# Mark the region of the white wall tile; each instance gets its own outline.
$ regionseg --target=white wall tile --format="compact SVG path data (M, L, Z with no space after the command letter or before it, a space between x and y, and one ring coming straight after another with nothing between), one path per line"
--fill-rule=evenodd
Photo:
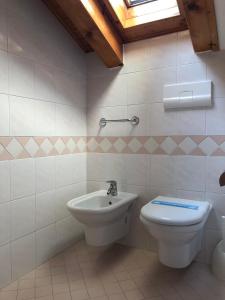
M177 118L178 120L178 115L176 111L165 111L162 103L153 103L148 106L148 135L167 135L176 134L178 130L178 123Z
M55 209L54 205L55 199L55 195L54 191L49 191L40 194L36 194L36 206L35 210L36 214L36 228L39 229L40 229L55 222Z
M12 276L13 280L15 280L30 271L35 267L35 234L31 234L24 237L13 242L12 242L11 246L12 256Z
M35 230L35 197L33 196L29 197L15 200L11 202L11 217L12 235L11 237L13 241L14 240L16 239L32 232Z
M73 217L68 217L56 223L57 244L57 249L64 249L70 245L81 239L83 236L83 226Z
M206 184L206 190L207 192L222 193L224 194L225 192L225 187L220 187L219 183L219 179L220 175L224 172L225 168L225 158L223 157L207 157L207 161Z
M85 115L86 113L84 108L79 108L75 106L64 105L60 104L56 104L56 125L55 129L56 135L61 136L59 135L66 136L73 136L75 132L77 136L82 136L86 135L86 120Z
M8 56L7 52L3 51L0 50L0 92L3 93L8 93Z
M55 78L54 74L55 70L53 67L47 65L39 64L35 64L34 81L34 92L35 98L37 98L48 101L47 100L55 102L56 100L57 95L56 93Z
M128 135L135 136L146 136L148 131L147 128L147 124L148 106L146 105L129 105L127 108L127 118L131 119L134 115L135 116L139 117L139 123L136 127L134 124L132 127L131 123L128 127Z
M160 37L154 38L150 40L150 57L148 62L147 62L150 68L161 68L173 66L176 66L177 62L177 33L173 34L172 34Z
M3 161L1 162L0 163L0 179L1 177L0 184L0 191L1 189L0 198L0 203L6 202L10 200L10 165L8 161Z
M225 109L225 98L216 98L214 101L214 107L210 109L206 110L206 134L209 135L224 135L225 133L225 121L224 117Z
M1 30L0 39L0 49L5 50L7 50L7 38L8 34L7 17L6 10L1 7L0 18L0 26Z
M10 221L10 204L9 202L7 203L0 204L0 245L8 243L10 240L10 234L11 230Z
M131 73L127 75L127 104L143 104L148 102L151 95L149 86L152 78L150 76L150 72L148 71L144 71L146 72L141 72Z
M64 218L69 216L70 214L66 206L67 202L82 195L86 193L86 186L87 185L82 182L80 183L74 184L59 188L55 190L54 202L55 216L55 220L58 221Z
M37 265L39 265L43 263L53 256L56 252L56 243L57 245L56 238L56 231L55 224L54 224L40 230L36 232L36 248L37 246L36 255L36 261Z
M3 136L8 136L9 134L9 103L8 96L4 94L0 94L0 135Z
M197 63L193 64L190 64L178 66L178 82L190 82L206 80L206 65L203 63Z
M34 194L35 192L35 169L34 160L32 159L23 159L19 160L15 160L11 162L11 174L12 182L11 180L12 198L14 199L23 197Z
M143 40L138 42L130 43L124 45L124 65L121 71L123 73L139 71L142 71L148 69L149 63L148 65L150 53L150 40Z
M32 61L24 58L18 57L13 55L9 55L9 90L11 94L26 97L31 97L31 99L34 95L34 65Z
M0 287L4 287L5 286L9 283L10 283L11 279L11 267L10 250L10 246L8 243L7 245L1 246L0 249L0 270L1 268L0 277Z
M55 158L56 168L56 187L60 187L79 182L84 181L86 177L86 156L83 154L77 154L73 155L59 156Z
M163 87L165 84L169 84L176 83L177 81L177 69L174 67L167 67L169 68L155 69L148 72L149 76L149 84L148 82L149 88L149 93L147 101L147 103L160 102L164 101L163 100Z
M88 155L87 164L87 175L89 180L103 181L112 180L116 180L120 183L126 183L125 169L125 165L124 160L122 155L118 154L99 154L95 153L97 154L90 154Z
M55 104L50 102L37 101L36 100L34 104L35 108L35 114L34 116L35 120L34 127L34 131L35 135L40 136L52 136L56 134L55 129Z
M177 47L178 53L178 64L180 65L194 63L201 61L201 54L199 54L195 53L191 40L189 31L183 31L178 33L178 49Z
M10 98L11 112L10 123L11 121L10 130L11 135L22 136L30 136L34 135L35 131L35 107L36 101L29 99L19 97L11 96Z
M174 163L176 168L175 172L176 182L176 187L179 189L198 191L204 191L205 189L205 174L206 172L205 167L206 163L206 159L205 157L183 156L177 156Z
M157 190L160 186L164 189L166 188L170 188L175 186L175 158L171 156L152 155L150 159L150 164L148 178L148 185L152 188L156 188Z
M124 155L125 166L126 174L126 183L131 185L135 185L146 186L147 180L147 178L148 156L146 155L135 154L132 154L128 155Z
M36 177L36 190L39 194L40 193L54 189L55 183L55 157L42 157L44 158L39 158L35 159Z
M182 135L203 135L205 134L205 130L206 114L205 110L200 108L201 109L191 109L181 110L177 112L177 120L176 133Z
M215 53L212 53L205 57L205 60L207 64L207 79L211 80L214 84L214 97L225 97L225 87L224 85L225 75L223 71L225 66L225 54L223 50L222 52L220 52L215 55Z

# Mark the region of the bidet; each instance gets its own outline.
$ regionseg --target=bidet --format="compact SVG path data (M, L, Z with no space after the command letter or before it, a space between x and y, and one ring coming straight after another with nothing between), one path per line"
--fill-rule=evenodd
M117 196L107 195L107 190L102 190L87 194L72 200L67 203L67 207L73 216L84 225L85 238L88 244L95 246L103 246L111 244L125 236L129 231L131 210L134 200L138 198L138 195L124 192L118 192Z

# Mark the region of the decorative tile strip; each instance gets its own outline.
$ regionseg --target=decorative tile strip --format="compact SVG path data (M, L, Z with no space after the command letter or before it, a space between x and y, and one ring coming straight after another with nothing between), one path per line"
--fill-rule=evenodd
M181 136L176 135L172 136L135 136L131 137L113 136L109 137L103 136L92 136L86 137L68 136L54 137L56 136L46 137L35 136L31 137L20 137L16 136L12 137L0 137L0 160L10 160L35 157L44 157L88 152L91 153L116 153L139 154L175 155L209 156L225 156L225 135L217 135L213 136L197 135Z
M89 136L87 139L87 151L91 153L117 153L140 154L177 155L209 156L225 156L225 135L205 136L207 135L193 135L185 136L175 135L173 136L145 136L123 137L119 136L115 137L93 136L94 137Z
M42 137L38 136L30 137L20 137L0 137L0 160L10 160L26 158L37 157L42 157L59 155L79 153L87 152L87 142L86 137L77 137L73 136L57 137Z

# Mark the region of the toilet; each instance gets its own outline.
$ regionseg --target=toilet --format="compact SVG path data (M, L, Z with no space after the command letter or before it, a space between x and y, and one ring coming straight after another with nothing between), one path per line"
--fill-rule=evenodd
M198 201L160 196L159 196L141 208L140 218L150 234L158 241L159 255L159 259L162 264L174 268L183 268L189 265L193 260L201 249L201 245L204 225L205 225L211 209L211 204L206 201Z

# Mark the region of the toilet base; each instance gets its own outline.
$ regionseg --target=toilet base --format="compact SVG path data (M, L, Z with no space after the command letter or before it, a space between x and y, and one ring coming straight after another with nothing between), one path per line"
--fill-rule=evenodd
M180 244L168 243L159 242L159 259L161 263L172 268L183 268L187 267L191 263L198 253L200 251L201 247L202 234L200 231L192 240L185 244Z
M130 213L126 213L125 215L114 222L112 223L102 225L94 226L85 226L85 236L87 244L91 245L92 246L106 246L111 244L128 234L129 230L130 222Z

